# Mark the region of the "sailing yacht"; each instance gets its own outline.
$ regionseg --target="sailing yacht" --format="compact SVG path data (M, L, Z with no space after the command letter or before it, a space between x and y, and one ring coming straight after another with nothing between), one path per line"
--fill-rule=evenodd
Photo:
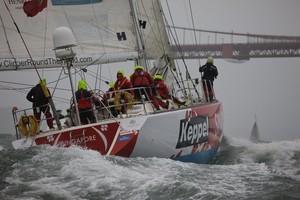
M117 63L132 62L136 65L142 66L152 75L161 74L172 95L185 101L185 105L176 105L171 100L167 100L170 104L169 108L157 110L147 98L136 101L129 97L126 102L113 99L114 105L107 106L103 105L93 109L98 122L84 125L80 124L77 106L72 99L66 109L70 112L62 117L56 110L55 94L50 102L56 125L55 130L43 129L42 121L37 124L32 113L32 108L21 109L17 107L13 107L13 117L16 129L16 139L13 143L13 148L20 149L38 145L50 145L60 147L68 147L73 145L95 150L106 156L141 157L151 157L168 158L185 162L208 163L217 154L223 135L223 123L222 102L216 99L210 102L205 100L202 85L198 79L192 79L188 71L184 80L180 73L180 66L176 65L174 53L170 47L172 30L166 28L166 21L160 0L79 0L75 1L61 0L47 0L16 1L2 0L0 4L0 35L0 71L32 70L33 76L40 77L39 70L52 68L65 72L69 78L70 94L74 94L74 77L90 66L101 65L107 63ZM109 109L114 108L126 107L126 113L119 112L117 116L112 115ZM100 88L95 91L95 95L101 100L105 94ZM117 91L127 95L128 91ZM137 88L143 90L146 88Z

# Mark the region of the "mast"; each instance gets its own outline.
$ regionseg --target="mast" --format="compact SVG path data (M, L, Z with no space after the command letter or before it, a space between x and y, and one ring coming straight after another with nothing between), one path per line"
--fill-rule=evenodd
M148 67L146 61L145 47L144 44L142 37L142 34L140 30L139 20L137 15L136 6L135 7L136 0L129 0L131 11L134 26L137 38L136 36L136 38L138 46L138 55L139 55L136 61L137 61L137 64L140 65L144 66L148 71Z
M65 27L57 27L53 33L53 37L54 49L56 57L61 60L66 62L67 64L67 68L71 87L73 98L74 103L76 111L77 121L78 119L78 124L80 124L80 119L78 106L74 88L70 69L72 66L72 61L74 58L76 54L73 50L73 47L76 47L75 38L72 32L69 28Z

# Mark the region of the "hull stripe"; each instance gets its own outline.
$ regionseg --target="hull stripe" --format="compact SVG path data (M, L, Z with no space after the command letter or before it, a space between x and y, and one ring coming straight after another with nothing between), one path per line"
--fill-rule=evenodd
M119 137L120 131L120 125L119 127L116 134L115 135L115 136L109 150L106 155L110 155L110 154L113 149L118 137Z

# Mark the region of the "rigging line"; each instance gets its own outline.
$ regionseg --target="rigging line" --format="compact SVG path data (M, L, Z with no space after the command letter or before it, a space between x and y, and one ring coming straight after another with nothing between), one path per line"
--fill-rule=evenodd
M178 36L177 36L177 40L174 36L173 32L169 29L170 31L169 30L171 37L172 37L174 42L175 42L175 45L177 49L180 54L181 59L183 59L182 51L181 50L179 44L178 46L179 39L178 41ZM168 1L168 0L166 2L169 14L171 21L171 22L173 25L174 26L175 26L173 18L171 14L170 7ZM183 79L181 70L179 66L180 65L176 65L178 66L177 68L179 72L179 76L182 82L183 82ZM182 84L184 93L186 94L184 95L187 95L184 84ZM174 29L176 36L177 34L175 29ZM166 22L168 25L167 19ZM165 18L166 20L166 17Z
M1 15L0 14L0 19L3 27L3 31L6 39L6 41L9 51L13 58L16 64L16 60L15 56L14 56L9 42L8 39L5 26L4 25L3 20ZM16 65L16 70L18 67L18 65Z
M32 87L32 84L28 84L15 82L5 81L0 81L2 83L12 84L19 85L28 86Z
M15 91L23 93L27 93L28 91L21 88L17 88L11 87L0 85L0 90L7 91Z
M43 56L43 60L45 60L46 48L46 43L47 31L47 27L48 19L47 21L48 15L48 7L47 5L46 12L45 16L46 20L45 28L44 31L45 29L44 34L44 43ZM45 63L45 62L42 62L42 66L44 69ZM44 70L41 71L44 73ZM48 2L47 3L48 5Z
M100 31L100 29L98 21L96 14L95 9L92 2L90 3L92 4L90 4L92 8L93 12L94 20L95 18L96 25L98 32L100 40L102 45L101 45L104 52L105 52L105 46L103 45L103 41ZM94 62L90 64L85 67L83 67L84 69L87 68L87 67L92 65L98 60L105 55L103 54L102 53L101 57L100 57ZM96 81L97 83L97 79L96 77ZM95 88L96 90L96 85Z
M175 68L177 65L177 69L176 71L170 70L172 73L175 79L176 83L181 90L185 92L185 88L184 84L182 84L181 85L179 81L180 80L181 80L182 83L183 83L182 74L180 69L179 66L178 60L177 59L173 61L177 62L176 63ZM175 44L177 44L174 38L172 31L169 28L168 30L169 36L174 39ZM166 23L168 23L167 20L166 21L165 19ZM176 72L176 77L174 73ZM165 14L164 17L166 20ZM178 77L180 79L178 80ZM183 90L182 88L183 86Z
M102 45L101 45L104 52L106 52L104 42L103 44L103 40L100 30L100 28L96 14L95 9L92 2L91 3L93 11L93 13L95 20L99 36L100 40Z
M13 22L20 36L23 43L30 58L31 62L32 62L36 72L40 80L41 80L41 77L38 71L35 63L31 55L27 46L21 33L11 13L7 5L6 1L4 1L5 6L8 11Z
M100 80L104 82L109 81L110 82L113 80L108 78L107 78L101 75L99 77L100 77L99 81ZM97 76L91 73L87 72L86 73L96 79L98 78ZM104 80L105 79L107 80Z
M106 54L102 54L101 57L100 56L97 60L90 64L82 68L85 69L89 67L94 65L92 64L96 62L98 62L96 61L100 59ZM111 81L112 79L113 78L109 79L100 75L100 77L105 78L107 80ZM94 76L90 73L86 72L86 73L95 78L97 77ZM108 68L109 71L111 78L112 76L109 66ZM72 75L78 72L75 72L70 75ZM73 65L75 68L77 67L73 64ZM104 81L102 79L99 80ZM106 82L105 80L104 82ZM101 66L102 68L102 65Z
M68 76L64 76L64 77L61 78L61 76L58 80L57 78L57 81L61 81L68 78ZM57 90L70 91L70 89L58 88L56 87ZM55 81L51 81L50 83L49 81L47 85L57 82ZM74 72L70 74L73 75L78 72ZM54 88L52 87L46 86L50 89ZM91 74L88 75L93 76ZM31 85L30 85L31 87L33 86ZM75 66L74 68L76 68Z
M96 78L94 88L95 91L97 89L97 85L99 73L99 67L97 67ZM100 80L99 82L99 90L100 88Z
M79 42L78 38L76 38L77 35L75 33L73 28L71 24L68 16L65 10L65 7L63 6L61 6L63 11L64 16L65 15L67 22L69 25L69 27L71 30L75 39L76 40L78 45L81 50L82 52L83 50L81 45L79 45Z
M175 34L176 36L176 40L173 38L177 48L179 50L181 58L185 67L186 73L187 78L190 79L191 79L191 77L187 67L187 65L183 56L182 50L180 45L179 44L178 45L179 41L176 29L174 29ZM174 23L174 21L171 14L170 9L168 2L169 1L166 1L172 23L175 28ZM200 95L198 91L194 82L192 81L191 81L194 88L196 92L198 97L200 98ZM183 80L182 75L180 71L180 75L182 82ZM174 36L171 31L171 35L174 37ZM185 90L185 86L183 84L183 86ZM185 94L187 94L186 91ZM177 41L178 43L175 42ZM178 69L180 69L179 67Z
M77 69L73 66L73 67L75 71L74 73L79 75L80 79L82 79L86 80L84 76L83 77L82 73L80 74ZM85 81L89 89L92 89L92 87L90 87L90 85Z
M179 46L179 42L178 35L176 29L174 29L174 31L176 38L175 38L173 33L171 30L170 32L173 39L175 43L175 47L176 45L177 50L180 54L180 58L182 59L186 69L186 71L188 71L187 69L187 65L185 64L185 60L183 56L183 52L180 45ZM169 12L169 16L170 14L171 21L173 25L173 27L175 27L174 25L174 21L172 16L171 13L170 8L167 0L167 5Z
M62 67L61 70L55 85L53 90L51 96L53 96L58 84L59 80L62 75L62 73L64 69Z
M195 28L194 19L191 5L191 1L189 0L189 6L191 15L193 30L194 28L193 34L194 32L194 37L196 45L197 45L197 40ZM200 61L199 62L199 68L201 65L200 58L196 60Z
M24 88L18 88L9 86L5 86L7 89L8 87L12 88L9 90L17 90L15 91L25 90L27 93L32 87L33 86ZM57 90L64 91L70 91L70 89L62 88L56 88ZM47 86L48 89L54 89L54 87ZM2 85L3 87L4 87L4 85ZM0 89L1 91L1 87Z
M70 100L65 98L55 97L52 98L56 101L56 104L58 102L66 104L70 104L69 103Z
M99 36L102 48L104 53L103 54L98 60L102 57L103 57L106 52L105 45L104 45L102 36L100 30L99 21L96 15L95 8L94 9L94 5L95 4L91 3L93 11L93 12L95 19L96 23ZM100 65L100 80L101 80L102 65ZM98 77L96 77L95 85L95 89L97 88L96 84L97 84ZM112 78L112 74L109 67L108 69L109 73ZM99 66L97 69L97 73L98 75ZM99 90L100 88L100 81L99 82ZM91 65L94 63L89 64Z
M160 30L160 29L157 16L155 11L154 14L156 20L154 20L158 23L156 23L157 25L157 29ZM161 7L159 3L160 2L156 0L157 4L155 4L159 6L158 8L161 14L162 12L162 11ZM159 31L160 41L164 41L162 37L164 36L162 36L163 32ZM166 51L164 47L166 47L162 44L164 55ZM163 28L166 29L164 24L163 23ZM154 9L153 0L152 2L153 7ZM169 42L168 39L167 42Z
M104 54L100 54L102 55L93 62L89 64L82 68L84 69L89 68L87 67L91 66L96 62L106 55L106 53L102 53ZM108 66L108 70L111 77L111 81L112 79L112 74L109 66ZM104 77L105 78L108 80L110 80L108 78ZM107 64L109 65L109 63ZM102 65L101 66L102 68ZM100 76L101 78L101 75Z

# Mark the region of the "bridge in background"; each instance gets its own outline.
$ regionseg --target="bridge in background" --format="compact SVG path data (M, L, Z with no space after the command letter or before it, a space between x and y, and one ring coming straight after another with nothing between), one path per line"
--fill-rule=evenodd
M282 36L270 35L248 34L229 32L212 31L179 27L168 27L173 29L183 37L180 47L174 45L172 46L177 58L182 57L186 59L192 59L207 58L207 56L212 56L216 58L239 60L248 60L251 58L263 58L286 57L300 57L300 37L296 36ZM184 44L187 37L194 39L193 41L197 41L196 44Z

